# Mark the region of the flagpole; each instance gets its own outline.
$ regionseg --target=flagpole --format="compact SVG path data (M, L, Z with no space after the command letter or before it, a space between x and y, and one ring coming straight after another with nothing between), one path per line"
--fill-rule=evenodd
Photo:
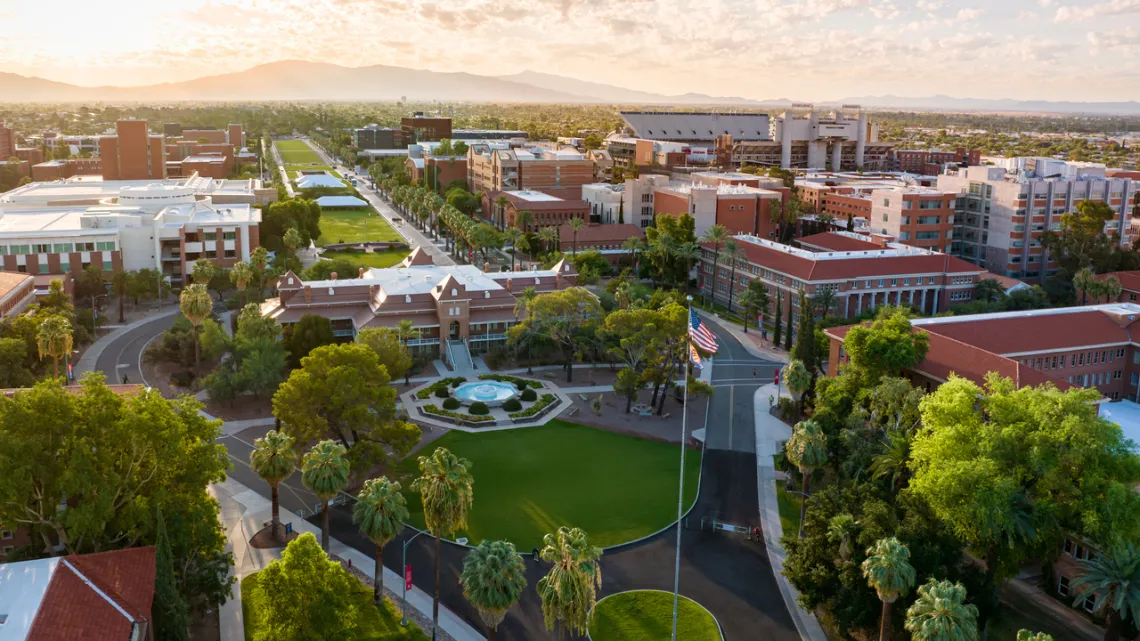
M686 437L688 388L688 365L689 353L692 347L690 332L692 309L691 305L692 295L686 297L688 308L687 326L685 335L686 349L683 358L684 365L683 369L684 375L681 447L679 482L678 515L676 526L677 532L674 585L674 594L672 620L672 641L677 641L677 627L679 592L679 570L680 566L682 519L683 511Z

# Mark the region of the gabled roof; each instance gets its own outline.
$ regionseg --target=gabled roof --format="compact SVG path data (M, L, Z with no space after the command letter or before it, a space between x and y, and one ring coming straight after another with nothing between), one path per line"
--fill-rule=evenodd
M420 247L416 246L412 251L401 263L402 267L425 265L434 265L434 261L430 255Z

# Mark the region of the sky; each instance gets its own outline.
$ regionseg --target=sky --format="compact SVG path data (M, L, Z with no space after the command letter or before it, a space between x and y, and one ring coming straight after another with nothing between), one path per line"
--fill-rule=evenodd
M298 59L357 66L383 64L490 75L511 74L527 69L667 94L693 92L760 99L832 100L856 96L883 95L1107 101L1140 99L1140 0L213 0L0 0L0 70L81 85L143 85L244 70L261 63Z

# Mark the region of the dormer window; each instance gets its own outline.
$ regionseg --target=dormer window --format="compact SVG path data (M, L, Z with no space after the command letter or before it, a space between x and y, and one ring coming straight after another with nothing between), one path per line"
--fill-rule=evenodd
M457 296L458 294L457 289L453 288L451 291L451 295L453 296Z
M484 297L485 299L489 299L490 297L490 293L489 291L485 291L484 293Z
M293 285L294 283L292 276L287 281L289 285Z
M410 295L406 295L405 298L405 303L411 303L412 301L411 297Z
M535 277L535 283L536 285L541 284L540 278Z
M328 290L328 294L331 296L335 295L334 289L330 287Z

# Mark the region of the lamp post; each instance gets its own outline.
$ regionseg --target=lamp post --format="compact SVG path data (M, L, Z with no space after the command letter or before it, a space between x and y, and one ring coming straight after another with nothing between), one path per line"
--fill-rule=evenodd
M406 603L407 579L405 576L403 582L402 605L401 604L402 614L401 626L407 627L408 621L406 614ZM403 543L402 550L402 562L401 567L406 572L407 565L406 562L406 550L409 544L419 536L425 534L426 531L418 531L415 535Z

